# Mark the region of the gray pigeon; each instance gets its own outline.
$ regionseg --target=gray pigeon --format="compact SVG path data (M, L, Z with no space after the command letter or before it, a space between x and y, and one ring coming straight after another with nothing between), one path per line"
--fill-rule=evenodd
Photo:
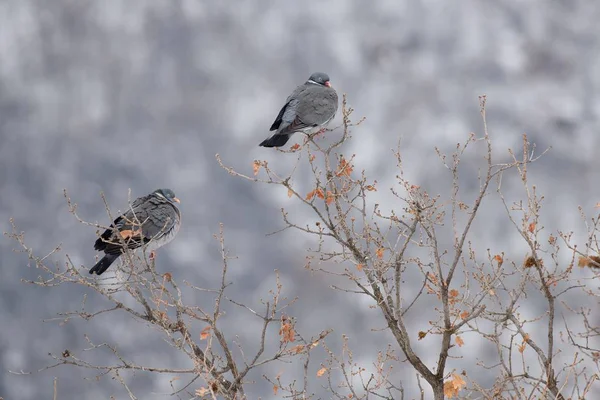
M329 76L324 73L317 72L312 74L304 84L297 87L291 95L287 98L286 102L269 130L277 132L262 142L259 146L268 147L280 147L286 144L293 133L300 132L307 134L312 134L324 129L335 116L338 106L338 97L336 91L331 87Z
M159 189L148 195L138 198L131 204L131 208L115 220L111 226L95 241L94 248L98 251L104 251L105 255L99 262L90 269L89 273L100 275L106 271L109 267L124 251L124 246L131 250L139 248L143 246L151 252L149 256L154 257L154 251L173 240L181 225L181 214L175 204L180 202L171 189Z

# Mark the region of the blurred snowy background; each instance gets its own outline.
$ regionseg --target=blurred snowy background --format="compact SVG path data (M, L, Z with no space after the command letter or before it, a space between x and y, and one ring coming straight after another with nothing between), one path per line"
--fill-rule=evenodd
M272 167L284 169L294 157L258 147L287 95L314 71L327 71L338 93L346 93L357 117L368 117L343 151L357 154L356 163L378 181L383 202L396 171L392 152L401 137L407 177L435 194L447 186L448 175L435 156L434 145L448 153L472 131L482 133L477 95L488 95L488 122L500 162L508 147L518 148L524 131L540 150L553 145L553 150L531 169L530 178L547 197L543 220L548 232L558 228L584 233L576 213L578 204L591 213L599 198L600 162L597 156L600 109L600 6L590 0L465 0L377 1L341 0L316 2L157 0L5 0L0 3L0 207L3 231L8 231L11 216L40 255L60 243L78 265L93 265L95 230L80 224L69 214L61 191L66 188L84 219L107 222L99 192L104 191L113 209L124 209L130 187L135 198L160 187L171 187L182 201L183 225L177 239L159 253L158 267L199 286L217 287L220 270L218 247L212 236L223 221L228 246L239 258L231 267L235 298L254 304L273 286L273 269L280 269L286 295L301 297L291 311L303 332L312 333L335 326L334 340L346 332L361 361L368 363L386 340L369 328L381 326L379 313L358 299L328 289L329 280L311 276L303 269L305 250L311 240L293 232L263 236L282 227L279 209L284 205L299 221L309 214L277 187L254 185L228 175L215 163L215 153L242 172L250 173L253 159L267 159ZM79 307L84 290L64 286L60 290L22 285L20 279L37 277L37 270L27 268L25 255L13 253L14 244L5 238L0 243L2 277L0 281L0 395L9 400L49 398L54 376L58 376L59 398L125 398L124 390L111 378L87 381L92 372L65 367L27 376L13 376L8 370L34 371L50 363L46 353L86 348L85 332L98 342L118 343L125 353L154 364L181 360L155 333L128 319L109 316L91 322L41 323L57 313ZM485 212L477 226L477 246L521 258L524 248L504 216ZM142 399L165 398L170 391L168 379L139 373L129 382ZM252 341L257 321L244 314L232 314L222 322L243 340ZM257 374L249 394L252 399L273 393ZM431 363L427 348L439 341L418 342L418 351ZM518 197L518 180L506 181L506 190ZM89 308L106 306L97 296L89 296ZM274 374L289 367L275 364L266 370ZM478 187L473 179L463 189L472 194ZM328 398L316 381L311 389Z

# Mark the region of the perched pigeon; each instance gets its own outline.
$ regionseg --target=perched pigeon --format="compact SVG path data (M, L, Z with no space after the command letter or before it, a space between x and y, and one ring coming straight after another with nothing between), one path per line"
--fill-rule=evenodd
M139 248L143 246L151 252L151 258L155 257L153 251L172 241L181 226L181 214L175 204L180 202L171 189L159 189L148 195L138 198L131 204L131 208L115 220L111 226L95 241L94 248L98 251L104 251L105 255L99 262L90 269L89 273L100 275L106 271L109 267L124 251L124 245L131 250ZM118 232L121 238L117 237Z
M293 133L300 132L307 134L312 134L324 129L335 116L338 106L338 97L336 91L332 88L327 74L318 72L312 74L308 80L302 85L297 87L291 95L287 98L286 103L271 126L270 131L276 130L275 134L262 142L259 146L270 147L280 147L286 144Z

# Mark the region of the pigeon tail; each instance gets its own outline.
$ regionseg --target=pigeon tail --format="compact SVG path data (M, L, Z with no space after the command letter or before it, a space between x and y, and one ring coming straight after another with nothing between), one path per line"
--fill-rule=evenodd
M120 255L121 254L106 254L99 262L92 267L89 271L90 274L97 273L95 274L100 275L106 271L110 266Z
M283 134L276 134L264 140L264 141L259 144L259 146L266 147L279 147L283 146L287 143L290 138L291 135Z

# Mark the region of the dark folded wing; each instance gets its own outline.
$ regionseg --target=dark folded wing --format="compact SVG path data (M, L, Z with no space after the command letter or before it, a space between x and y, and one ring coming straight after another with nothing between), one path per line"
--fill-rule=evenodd
M129 210L115 219L110 228L104 231L100 237L96 241L94 245L95 250L104 251L108 254L118 254L122 253L122 243L120 237L124 240L126 247L130 249L134 249L139 247L149 241L142 236L142 223L147 217L143 206L148 200L149 196L145 196L134 200Z
M297 87L287 99L285 105L281 109L275 120L271 126L269 131L278 130L280 131L277 133L286 133L282 130L284 130L295 121L296 117L296 110L298 103L298 98L301 93L308 87L308 84L304 84Z

